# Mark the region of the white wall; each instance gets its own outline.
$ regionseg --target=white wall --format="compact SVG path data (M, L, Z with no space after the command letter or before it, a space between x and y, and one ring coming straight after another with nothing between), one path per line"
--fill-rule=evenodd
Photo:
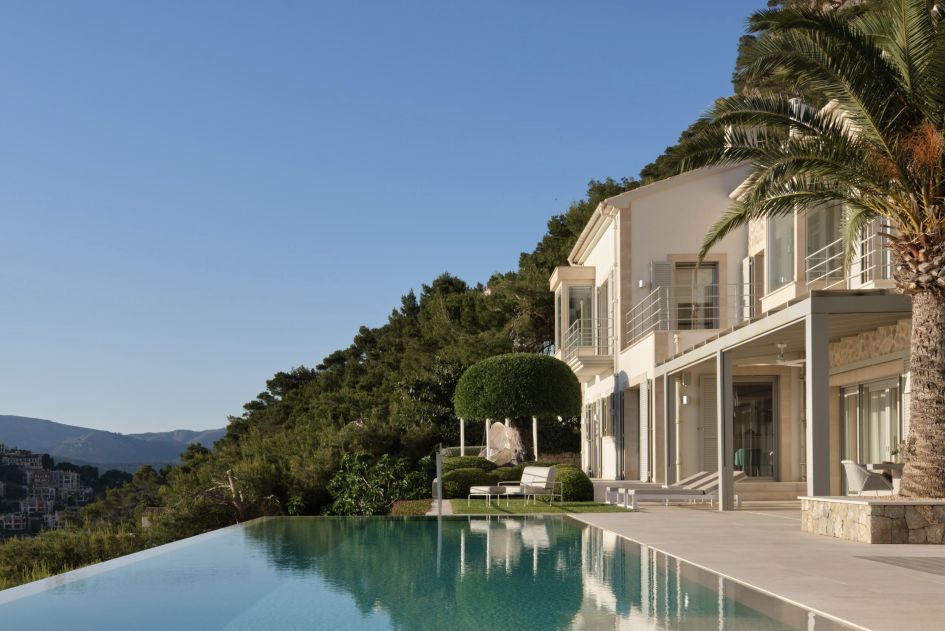
M649 285L650 262L665 261L669 255L697 254L708 229L733 204L729 196L748 175L749 167L740 167L721 172L709 171L685 175L652 185L653 193L641 194L648 189L640 189L641 196L631 199L631 263L634 279L630 301L620 306L623 313L645 298L654 288ZM747 256L747 229L743 227L734 231L714 248L710 253L726 253L725 271L720 269L720 276L724 274L726 283L741 283L741 260ZM637 286L637 280L645 281L644 289Z

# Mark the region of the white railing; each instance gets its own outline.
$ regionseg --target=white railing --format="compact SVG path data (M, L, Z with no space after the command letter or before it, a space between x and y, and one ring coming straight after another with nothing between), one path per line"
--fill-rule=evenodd
M675 286L668 288L658 287L628 311L626 322L629 344L634 343L654 330L700 330L725 329L754 318L758 315L756 305L760 287L748 284L731 284L725 285L713 284L709 285Z
M628 311L627 320L628 338L631 344L655 330L667 330L669 308L668 291L659 286Z
M855 246L849 270L844 267L844 247L842 239L838 239L806 257L806 276L808 287L814 285L823 289L854 289L873 283L892 280L892 268L891 253L887 246L888 238L888 226L880 226L879 231L869 228L868 236L859 240Z
M564 351L565 359L570 360L581 349L592 349L595 355L611 355L613 351L613 327L611 318L581 318L574 321L568 329Z

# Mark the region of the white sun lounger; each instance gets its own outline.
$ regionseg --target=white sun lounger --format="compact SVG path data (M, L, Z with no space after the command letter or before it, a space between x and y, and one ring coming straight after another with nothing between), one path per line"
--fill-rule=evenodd
M618 503L622 503L623 507L635 509L639 502L661 502L668 505L670 501L677 502L684 501L688 503L705 502L713 503L718 497L718 472L705 473L701 472L682 480L676 484L657 489L620 489L623 493L622 502L618 491ZM745 478L746 474L741 471L736 471L733 476L735 483ZM739 503L737 495L735 504Z

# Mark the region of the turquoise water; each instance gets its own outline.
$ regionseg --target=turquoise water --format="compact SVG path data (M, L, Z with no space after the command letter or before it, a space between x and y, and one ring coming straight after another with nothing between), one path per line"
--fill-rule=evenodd
M822 631L842 626L596 528L563 517L527 518L387 518L273 518L235 527L90 568L71 575L0 592L0 627L5 629L136 630L178 629L221 630L365 629L440 630L556 629L739 630L799 629Z

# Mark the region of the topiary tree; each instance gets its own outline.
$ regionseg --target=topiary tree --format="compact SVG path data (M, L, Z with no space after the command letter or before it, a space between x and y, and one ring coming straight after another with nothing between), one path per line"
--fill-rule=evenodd
M512 353L490 357L475 364L465 371L457 384L454 397L454 405L457 416L466 419L510 419L520 434L526 459L533 459L536 451L527 424L535 419L553 417L572 418L580 415L581 391L577 378L565 363L551 356L526 353Z

